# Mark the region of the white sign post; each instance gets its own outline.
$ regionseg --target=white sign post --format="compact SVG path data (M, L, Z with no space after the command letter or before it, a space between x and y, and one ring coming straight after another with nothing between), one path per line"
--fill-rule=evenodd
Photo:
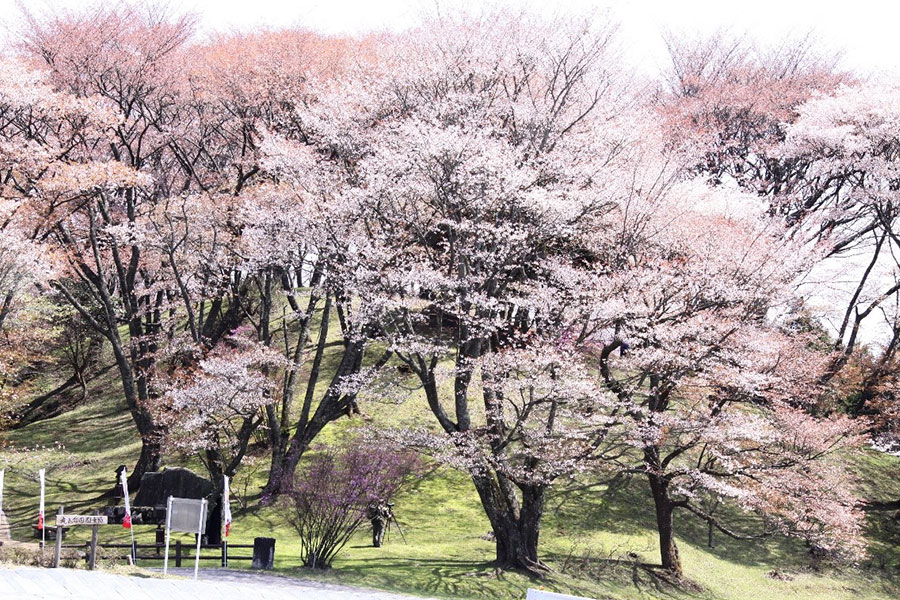
M171 531L190 533L195 533L197 537L195 559L195 566L194 579L198 578L199 562L199 556L203 532L207 515L207 499L195 499L175 498L171 496L167 500L166 523L166 537L164 563L164 575L167 574L168 556Z
M172 512L171 508L172 498L170 495L167 500L166 518L165 535L164 567L163 575L167 574L167 570L169 550L169 545L171 517Z

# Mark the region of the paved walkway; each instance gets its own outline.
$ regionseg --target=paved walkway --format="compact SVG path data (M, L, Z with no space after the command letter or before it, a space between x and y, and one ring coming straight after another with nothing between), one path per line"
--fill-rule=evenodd
M0 600L273 600L428 600L415 597L348 587L264 573L231 569L201 569L198 582L188 579L160 579L67 569L45 569L25 567L0 569ZM192 569L170 569L169 573L187 577L194 575Z

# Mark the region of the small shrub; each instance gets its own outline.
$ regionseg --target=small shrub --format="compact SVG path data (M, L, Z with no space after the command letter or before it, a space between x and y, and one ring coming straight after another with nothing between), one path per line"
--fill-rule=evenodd
M323 448L310 457L305 468L300 472L294 487L288 495L289 520L299 534L301 545L300 557L305 567L325 569L329 568L334 558L366 518L366 506L373 500L388 501L407 478L416 470L419 463L415 455L405 452L368 447L356 442L343 449Z
M21 543L6 541L0 548L0 563L7 563L17 565L44 567L52 567L55 560L55 549L53 545L47 545L42 552L38 544L30 543ZM60 566L67 568L77 568L83 564L83 552L78 549L63 548L60 558Z

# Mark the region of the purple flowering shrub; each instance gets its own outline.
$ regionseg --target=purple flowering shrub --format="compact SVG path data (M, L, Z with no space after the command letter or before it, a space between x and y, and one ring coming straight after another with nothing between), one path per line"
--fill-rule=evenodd
M320 447L310 456L287 496L288 518L300 537L300 557L305 567L328 569L337 554L366 520L366 506L373 500L389 500L406 480L418 470L419 458L410 452L383 447L373 447L357 441L343 448Z

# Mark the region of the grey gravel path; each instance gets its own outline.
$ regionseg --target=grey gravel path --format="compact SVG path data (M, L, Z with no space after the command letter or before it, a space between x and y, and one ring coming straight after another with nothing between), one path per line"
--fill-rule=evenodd
M66 569L45 569L25 567L0 569L0 600L255 600L429 600L422 598L342 586L264 573L230 569L201 569L198 582L188 579L159 579ZM169 573L187 577L194 575L192 569L170 569Z

